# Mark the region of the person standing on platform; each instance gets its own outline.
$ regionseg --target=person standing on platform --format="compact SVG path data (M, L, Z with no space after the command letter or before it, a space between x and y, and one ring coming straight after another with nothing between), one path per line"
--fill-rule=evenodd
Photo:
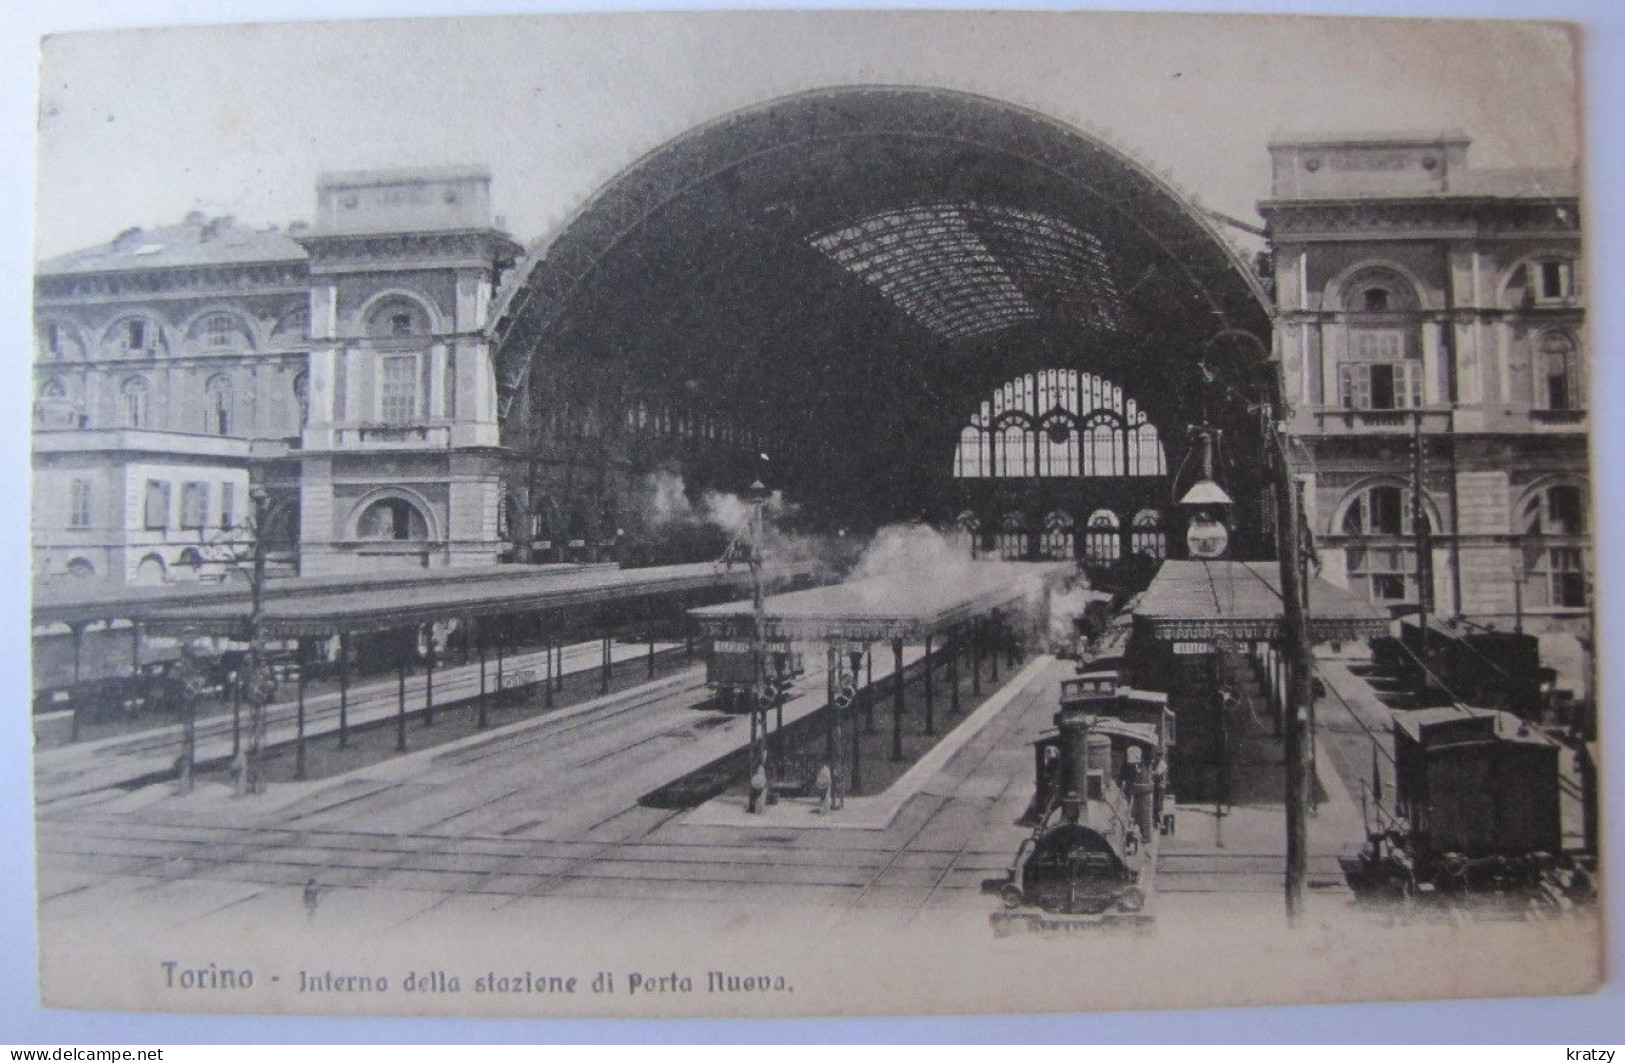
M819 798L819 806L817 810L819 814L825 814L831 811L833 799L833 779L830 766L826 763L821 766L816 777L815 788Z

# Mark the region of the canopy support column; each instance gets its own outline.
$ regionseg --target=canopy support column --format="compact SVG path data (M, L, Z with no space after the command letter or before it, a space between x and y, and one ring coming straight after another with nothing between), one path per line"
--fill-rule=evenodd
M347 747L348 737L348 693L350 662L349 655L349 639L347 634L339 634L339 732L338 743L341 750Z
M896 762L903 760L902 739L902 724L905 696L903 642L902 638L895 638L892 645L894 658L893 690L894 696L891 760Z

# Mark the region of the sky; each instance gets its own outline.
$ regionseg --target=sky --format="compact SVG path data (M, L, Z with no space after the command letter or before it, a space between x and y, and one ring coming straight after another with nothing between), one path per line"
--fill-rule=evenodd
M802 90L838 84L901 83L969 90L1031 107L1099 134L1140 157L1211 207L1251 220L1268 187L1267 140L1276 132L1464 129L1474 139L1473 165L1561 167L1574 163L1578 140L1575 61L1570 35L1552 25L1401 20L929 12L879 13L824 11L516 17L258 25L64 34L45 41L41 76L36 253L40 258L104 242L126 227L173 223L194 209L259 226L312 218L316 176L323 171L475 163L493 171L496 210L521 241L543 236L620 170L674 136L730 111Z

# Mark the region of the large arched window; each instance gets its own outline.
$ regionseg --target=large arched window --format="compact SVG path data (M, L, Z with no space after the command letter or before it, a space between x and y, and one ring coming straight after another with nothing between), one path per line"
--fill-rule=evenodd
M1161 515L1157 510L1148 508L1140 511L1134 515L1132 522L1131 539L1131 550L1133 554L1147 556L1160 561L1167 555L1166 538L1161 526Z
M1075 522L1071 514L1061 511L1055 511L1046 516L1040 545L1042 557L1053 560L1071 560L1075 556L1074 539L1074 528Z
M121 423L124 428L141 429L149 427L149 389L144 377L131 377L124 382L121 389Z
M234 391L230 379L224 374L217 374L209 379L205 387L204 416L204 432L211 435L230 436L233 428Z
M1342 284L1339 294L1346 328L1344 348L1338 368L1339 401L1345 408L1381 410L1421 407L1424 394L1419 317L1420 300L1414 284L1396 270L1378 266L1361 270Z
M1415 601L1417 597L1416 508L1411 489L1391 484L1376 484L1362 489L1346 503L1338 529L1351 540L1346 547L1346 566L1351 586L1365 591L1375 601ZM1430 534L1434 531L1425 505L1420 511L1423 533Z
M1004 516L1000 523L997 538L997 546L999 557L1003 560L1020 560L1027 557L1029 550L1029 536L1027 516L1022 511L1011 511Z
M1063 369L1051 369L1018 377L999 388L961 430L954 460L954 476L961 478L1165 476L1165 459L1157 430L1134 399L1125 396L1121 388L1093 374Z
M397 498L385 498L372 503L362 512L357 522L357 537L361 539L405 541L424 541L428 539L428 528L427 521L417 507L405 499Z
M189 338L194 345L201 350L215 352L240 351L250 347L249 334L242 320L232 313L224 311L216 311L202 316L191 328Z
M1092 566L1109 566L1121 558L1122 544L1119 517L1108 509L1098 509L1091 514L1086 524L1085 539L1085 562Z
M1581 608L1588 603L1588 521L1586 500L1582 488L1571 484L1553 484L1533 493L1522 505L1517 526L1523 545L1523 560L1525 605L1535 607Z

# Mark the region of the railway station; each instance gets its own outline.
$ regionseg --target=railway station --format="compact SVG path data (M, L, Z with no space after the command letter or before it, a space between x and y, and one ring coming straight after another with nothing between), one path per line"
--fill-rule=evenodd
M1576 199L1547 182L1472 171L1461 134L1282 138L1256 225L1214 213L1102 136L1009 102L938 89L844 87L762 102L680 134L634 162L528 249L500 229L483 169L334 174L320 179L315 226L249 235L201 218L42 264L37 466L34 722L42 911L72 921L134 905L160 925L246 925L297 902L346 927L436 927L497 910L565 924L584 912L636 920L650 898L727 925L738 907L806 906L858 926L932 913L1044 930L1118 917L1197 921L1223 903L1312 909L1360 914L1377 897L1524 891L1568 905L1586 898L1597 855L1590 629ZM1500 226L1434 277L1415 255L1365 246L1354 215L1393 211L1395 245L1434 238L1415 205ZM1450 774L1454 756L1519 773ZM196 292L222 283L247 293L228 306ZM1473 686L1491 654L1506 683ZM1452 834L1453 814L1494 820ZM108 307L143 290L143 309Z

